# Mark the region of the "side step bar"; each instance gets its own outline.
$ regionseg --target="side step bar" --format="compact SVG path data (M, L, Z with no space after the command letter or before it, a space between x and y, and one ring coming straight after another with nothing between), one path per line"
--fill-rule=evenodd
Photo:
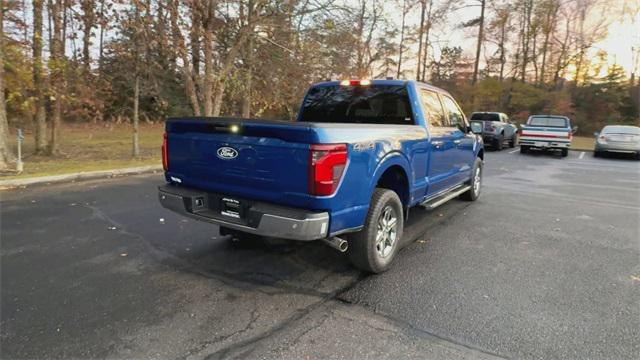
M423 207L428 210L432 210L443 204L448 201L472 189L470 185L465 185L452 191L435 198L427 200L419 205Z

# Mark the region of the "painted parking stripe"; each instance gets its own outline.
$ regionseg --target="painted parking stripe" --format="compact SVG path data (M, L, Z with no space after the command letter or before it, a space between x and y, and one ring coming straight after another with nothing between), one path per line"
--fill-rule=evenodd
M513 150L508 152L510 154L512 154L519 151L519 148L517 148Z
M585 154L584 150L583 152L580 153L579 158L579 159L583 159Z

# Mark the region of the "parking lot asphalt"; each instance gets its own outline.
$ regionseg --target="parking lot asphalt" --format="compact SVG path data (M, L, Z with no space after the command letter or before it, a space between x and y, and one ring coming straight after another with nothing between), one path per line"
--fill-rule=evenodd
M216 227L177 216L158 205L155 186L163 182L160 174L1 191L1 229L0 358L266 358L419 358L448 359L507 358L528 359L545 358L638 359L640 350L640 162L620 158L594 159L590 153L570 152L568 159L540 153L521 155L514 149L487 153L482 196L474 203L455 200L431 212L413 208L406 233L413 241L401 251L390 271L373 277L354 270L343 255L319 243L300 243L277 240L233 242L219 236Z

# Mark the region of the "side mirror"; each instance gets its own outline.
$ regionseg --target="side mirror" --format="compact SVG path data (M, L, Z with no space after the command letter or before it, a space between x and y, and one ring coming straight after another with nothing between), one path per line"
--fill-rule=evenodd
M593 133L594 137L598 137L600 133L599 132L595 132Z
M471 121L470 124L470 129L472 133L477 134L482 134L483 128L483 122L481 121Z
M575 134L577 132L578 128L578 126L573 126L572 129L572 133Z

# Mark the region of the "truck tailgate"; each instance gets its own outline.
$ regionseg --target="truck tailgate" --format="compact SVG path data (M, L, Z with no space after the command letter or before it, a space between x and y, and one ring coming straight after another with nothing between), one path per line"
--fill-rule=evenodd
M313 129L295 124L256 122L226 121L213 122L201 120L169 120L167 124L168 167L167 180L187 186L243 197L281 203L286 203L287 195L295 194L299 195L308 193L309 161L309 142L313 140Z
M564 128L560 128L529 126L523 126L520 135L520 140L534 141L543 142L570 142L572 137L572 133L571 129Z

